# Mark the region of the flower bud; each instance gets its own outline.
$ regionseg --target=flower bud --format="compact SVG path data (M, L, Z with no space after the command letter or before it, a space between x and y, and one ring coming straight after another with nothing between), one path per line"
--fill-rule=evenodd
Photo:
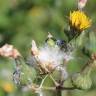
M78 0L78 9L81 9L81 11L83 7L84 8L87 2L87 0Z
M52 35L49 31L48 34L48 35L46 40L45 40L47 44L47 45L52 47L55 46L56 41L55 43L56 40L55 37L54 39Z
M14 87L12 83L6 82L5 81L2 85L3 90L8 93L12 93L14 91Z

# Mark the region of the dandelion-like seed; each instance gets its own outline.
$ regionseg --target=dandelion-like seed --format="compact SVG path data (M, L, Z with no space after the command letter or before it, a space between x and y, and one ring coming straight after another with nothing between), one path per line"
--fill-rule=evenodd
M36 66L37 64L40 68L40 71L43 73L49 73L56 69L58 69L56 68L65 62L63 61L69 61L71 58L72 60L71 51L69 55L68 52L63 52L63 51L59 49L60 48L56 46L52 47L46 45L41 47L37 48L37 46L34 40L32 40L32 44L33 44L31 49L32 53L31 51L32 55L33 56L34 56L37 62ZM37 54L32 54L35 53Z
M87 17L85 13L81 11L75 11L71 13L70 14L70 19L69 17L70 22L70 26L77 30L81 31L80 32L90 27L91 25L91 20Z

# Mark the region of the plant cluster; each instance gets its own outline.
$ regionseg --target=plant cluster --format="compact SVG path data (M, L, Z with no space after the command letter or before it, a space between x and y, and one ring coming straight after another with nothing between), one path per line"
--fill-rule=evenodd
M56 91L58 95L59 96L61 96L61 92L64 90L72 90L76 89L81 90L85 90L91 88L92 82L91 78L90 76L91 72L96 65L96 53L85 48L87 47L83 46L82 47L83 40L82 42L82 37L87 36L85 35L89 33L85 30L92 26L92 21L86 14L83 10L84 6L85 7L87 0L78 0L78 9L72 12L70 12L68 19L68 27L67 29L66 27L64 31L67 37L67 40L59 40L53 37L51 33L48 32L48 35L43 45L38 47L35 41L36 40L32 40L32 46L30 49L30 55L26 62L25 60L18 50L12 45L6 44L0 48L0 56L11 58L14 60L15 64L15 69L13 73L13 80L17 87L23 90L31 90L36 93L39 93L40 95L41 96L43 95L43 91L46 90ZM87 56L88 56L88 60L84 66L82 67L80 71L75 73L76 74L70 74L68 73L67 64L68 64L70 60L75 59L74 53L79 47L80 49L80 51ZM47 79L52 81L53 82L53 86L45 86L44 84ZM35 75L35 79L33 80L32 72L31 71L31 67L33 68L36 74ZM70 86L65 86L65 82L69 79L70 79ZM79 43L76 41L79 40ZM10 90L12 89L10 88L9 88Z

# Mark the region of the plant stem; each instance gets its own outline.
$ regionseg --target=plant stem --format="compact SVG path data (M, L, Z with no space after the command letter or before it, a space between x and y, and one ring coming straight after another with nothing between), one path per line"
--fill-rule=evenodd
M43 90L48 90L55 91L57 89L54 87L44 87L44 86L40 88Z
M61 90L74 90L79 88L73 87L61 87Z
M42 81L40 85L40 89L41 88L45 80L48 76L47 74Z
M49 75L51 79L55 85L56 86L60 85L59 84L59 83L56 82L52 76L53 75Z
M56 89L57 96L62 96L62 90L60 89Z

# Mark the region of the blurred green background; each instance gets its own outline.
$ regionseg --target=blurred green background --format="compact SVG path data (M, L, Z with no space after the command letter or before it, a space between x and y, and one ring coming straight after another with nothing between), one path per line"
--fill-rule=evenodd
M4 45L5 43L9 43L14 45L21 53L25 58L29 53L27 52L29 52L31 44L31 40L33 39L40 45L43 43L47 36L47 33L50 32L57 38L60 39L66 39L64 33L64 28L66 28L68 21L69 12L77 9L77 0L0 0L0 46ZM13 67L14 67L11 61L9 60L5 60L4 58L0 58L0 96L15 96L17 93L17 96L32 96L32 92L30 93L31 92L22 93L17 90L16 93L14 90L12 93L8 92L6 92L6 90L4 86L5 83L9 83L12 84L12 77ZM63 96L96 96L96 72L93 72L92 75L93 85L91 89L86 91L74 90L76 91L65 91L61 94L63 94ZM92 24L91 30L94 31L96 31L95 27L96 25L96 0L88 0L88 2L84 10L92 20L93 26ZM71 71L77 71L79 70L81 65L85 62L84 59L81 59L79 58L81 62L76 62L79 60L75 60L72 64L69 65L69 69L71 69ZM94 46L96 52L96 32L95 32L95 36L93 39L94 33L91 37L91 42L92 42L94 38L95 48ZM52 96L48 93L49 95L47 96ZM82 57L82 53L80 56ZM46 96L48 95L43 95Z

